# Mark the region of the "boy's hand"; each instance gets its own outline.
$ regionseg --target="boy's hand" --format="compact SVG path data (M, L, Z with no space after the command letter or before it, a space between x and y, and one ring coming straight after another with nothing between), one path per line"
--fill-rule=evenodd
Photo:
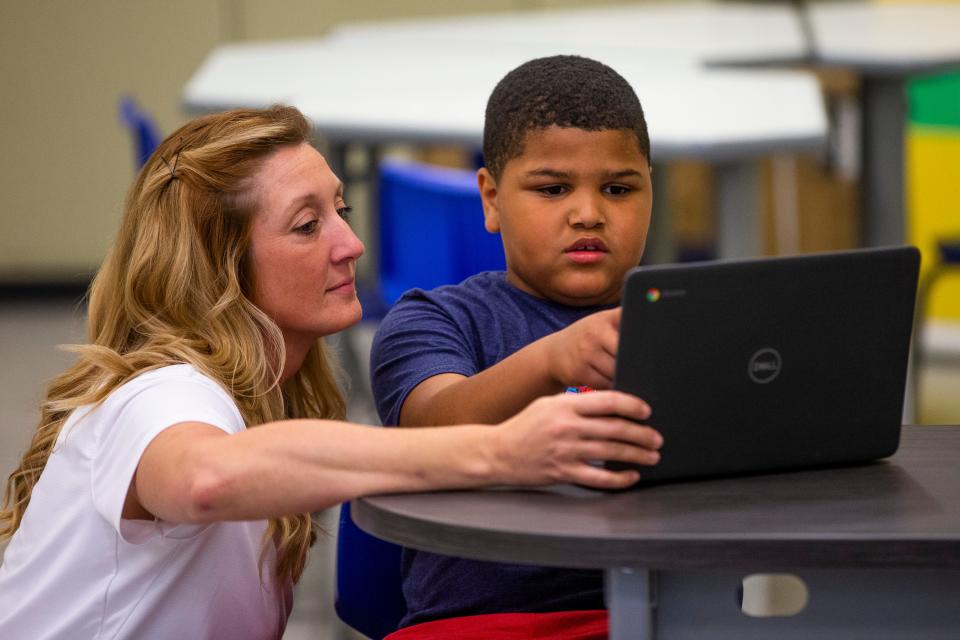
M587 386L597 389L608 389L612 386L619 336L619 328L621 316L621 307L594 313L545 338L547 349L549 369L554 380L563 386Z
M563 394L537 399L519 414L495 428L495 475L502 483L529 485L566 482L606 489L626 488L639 480L639 473L633 470L613 471L595 466L590 461L612 460L643 465L655 465L660 459L659 451L664 439L654 429L635 423L650 417L650 408L644 401L632 395L614 391L602 391L588 394Z

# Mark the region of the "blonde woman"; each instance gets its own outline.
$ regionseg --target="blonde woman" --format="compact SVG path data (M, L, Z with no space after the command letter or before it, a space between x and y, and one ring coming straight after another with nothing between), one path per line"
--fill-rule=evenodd
M11 537L0 571L0 638L280 638L291 606L291 587L301 573L315 535L310 513L365 494L505 484L527 485L569 481L599 487L625 487L636 480L635 473L605 471L588 463L599 458L643 463L660 443L657 433L636 423L649 415L641 400L612 392L541 399L505 423L418 430L379 429L341 422L345 407L321 338L356 323L362 314L354 289L355 264L364 249L348 226L341 184L308 140L309 124L295 108L276 107L264 110L237 110L193 120L165 140L142 170L130 192L116 242L92 286L89 299L89 344L74 347L79 360L50 384L32 443L8 481L0 519L0 536Z

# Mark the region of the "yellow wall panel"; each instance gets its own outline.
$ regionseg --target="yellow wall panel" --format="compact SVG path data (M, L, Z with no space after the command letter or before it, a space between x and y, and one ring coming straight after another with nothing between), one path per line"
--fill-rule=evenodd
M908 229L910 241L921 249L923 256L923 274L927 273L937 257L936 240L951 237L960 241L960 130L913 127L907 135L907 189ZM960 320L960 267L955 274L940 279L933 290L930 302L930 314L935 317Z

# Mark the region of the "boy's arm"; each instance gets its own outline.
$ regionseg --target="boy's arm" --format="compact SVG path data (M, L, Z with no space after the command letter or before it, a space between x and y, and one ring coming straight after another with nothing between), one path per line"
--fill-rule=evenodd
M536 398L560 392L570 386L589 386L595 389L611 388L615 365L621 310L617 308L592 314L566 328L535 341L493 366L472 376L444 373L425 379L408 394L400 410L399 426L432 426L444 424L481 423L492 424L501 422L520 411Z

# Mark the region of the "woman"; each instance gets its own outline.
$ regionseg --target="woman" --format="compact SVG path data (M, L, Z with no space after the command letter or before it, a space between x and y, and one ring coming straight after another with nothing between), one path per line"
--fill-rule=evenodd
M658 438L651 429L634 424L650 413L643 401L613 392L543 399L498 427L477 425L423 430L379 429L344 423L344 404L321 338L356 323L362 314L354 288L355 263L364 249L347 224L341 183L308 142L309 123L292 107L236 111L194 119L164 141L141 171L129 195L116 243L92 285L89 302L89 345L74 347L79 360L50 384L33 441L8 483L0 519L0 537L12 536L0 570L0 638L279 638L290 610L291 587L301 573L315 535L310 513L365 494L505 484L531 485L563 481L610 488L631 485L637 474L596 469L590 459L641 461Z

